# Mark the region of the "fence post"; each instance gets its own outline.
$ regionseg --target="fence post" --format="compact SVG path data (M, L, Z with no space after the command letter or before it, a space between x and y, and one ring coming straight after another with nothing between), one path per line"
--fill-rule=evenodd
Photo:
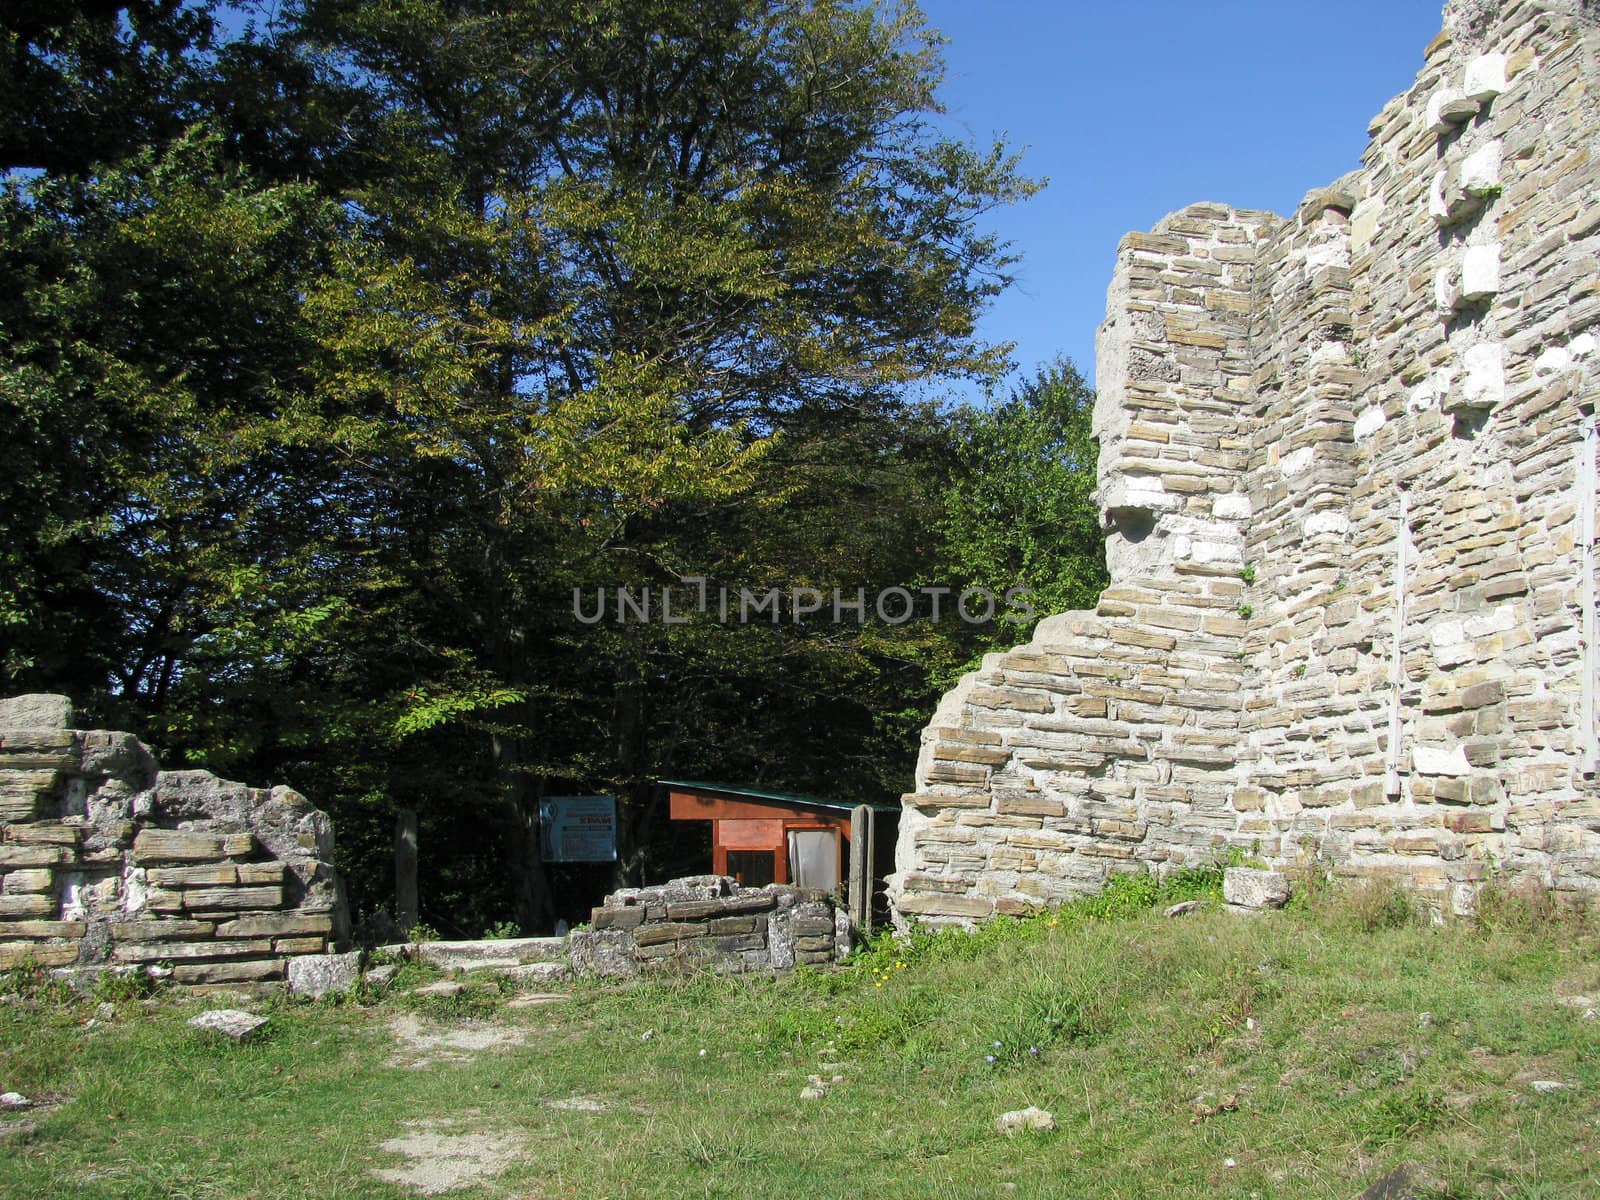
M409 938L411 930L419 921L418 857L418 828L417 813L414 808L397 809L394 836L395 886L396 920L404 937Z
M864 936L871 933L874 881L874 857L875 813L869 806L859 805L852 811L848 889L849 915L858 935Z

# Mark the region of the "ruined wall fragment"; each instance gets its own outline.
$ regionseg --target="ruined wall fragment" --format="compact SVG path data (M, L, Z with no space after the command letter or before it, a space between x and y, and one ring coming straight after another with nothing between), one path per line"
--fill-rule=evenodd
M1393 875L1464 908L1481 882L1496 876L1586 892L1600 883L1600 791L1596 784L1596 327L1600 325L1600 27L1577 2L1455 3L1413 86L1374 118L1362 169L1309 194L1289 219L1201 203L1122 241L1098 345L1099 492L1112 582L1095 610L1042 621L1031 644L991 657L943 700L925 736L915 791L906 796L893 892L900 914L950 922L1031 908L1100 887L1111 870L1211 861L1234 846L1284 866L1320 860L1345 873Z
M329 818L290 788L254 789L199 771L161 772L151 752L131 733L75 729L66 697L28 696L0 701L0 970L28 964L82 971L157 969L183 984L271 985L283 979L289 957L323 953L348 939L348 919L332 863L333 833Z

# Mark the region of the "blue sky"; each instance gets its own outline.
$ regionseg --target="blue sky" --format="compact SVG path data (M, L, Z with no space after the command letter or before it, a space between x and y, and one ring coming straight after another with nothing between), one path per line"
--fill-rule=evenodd
M951 131L986 146L998 133L1025 149L1025 169L1052 181L1035 199L996 214L991 225L1023 255L1017 287L997 300L979 328L988 340L1017 342L1016 361L1026 371L1062 352L1092 379L1093 345L1120 236L1148 228L1169 212L1202 199L1289 213L1305 193L1358 166L1368 122L1391 96L1408 90L1422 64L1422 50L1442 26L1440 0L1347 0L1342 4L1128 0L1103 6L1064 0L921 0L928 22L947 36L945 99Z

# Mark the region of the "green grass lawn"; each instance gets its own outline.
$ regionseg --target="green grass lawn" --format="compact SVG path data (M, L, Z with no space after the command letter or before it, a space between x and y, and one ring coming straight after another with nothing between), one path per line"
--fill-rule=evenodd
M408 993L424 977L409 967L387 999L366 1003L274 1003L258 1040L236 1045L184 1025L209 1000L118 1001L116 1020L87 1026L94 1003L54 1004L14 974L0 1016L0 1087L59 1105L0 1135L0 1194L9 1197L400 1197L417 1193L371 1172L407 1167L392 1139L448 1168L455 1152L479 1152L478 1176L453 1195L539 1197L1349 1197L1402 1161L1424 1166L1438 1197L1600 1197L1600 1023L1561 998L1600 993L1592 923L1507 902L1490 923L1431 926L1389 895L1322 893L1300 909L1242 919L1207 905L1175 920L1146 905L1210 891L1202 879L1160 891L1135 881L1098 903L969 935L925 936L907 948L880 944L853 969L781 979L691 977L622 988L580 986L562 1004L513 1010L487 980L456 1000L423 1002ZM1054 1113L1054 1133L998 1134L995 1117L1032 1104ZM819 1099L800 1099L810 1076L843 1077ZM1541 1094L1533 1080L1567 1085Z

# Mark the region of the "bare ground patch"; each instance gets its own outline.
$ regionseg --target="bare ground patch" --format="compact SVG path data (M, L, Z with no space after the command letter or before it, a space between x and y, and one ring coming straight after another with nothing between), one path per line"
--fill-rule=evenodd
M482 1022L467 1022L448 1025L438 1025L425 1021L412 1012L397 1014L389 1025L390 1032L399 1044L398 1052L388 1060L388 1066L417 1069L441 1062L467 1062L483 1050L524 1044L530 1030Z
M381 1180L410 1188L423 1195L440 1195L491 1180L523 1156L523 1144L509 1133L498 1131L456 1131L452 1121L420 1120L406 1123L406 1133L379 1144L378 1150L405 1158L404 1165L373 1169L368 1173Z

